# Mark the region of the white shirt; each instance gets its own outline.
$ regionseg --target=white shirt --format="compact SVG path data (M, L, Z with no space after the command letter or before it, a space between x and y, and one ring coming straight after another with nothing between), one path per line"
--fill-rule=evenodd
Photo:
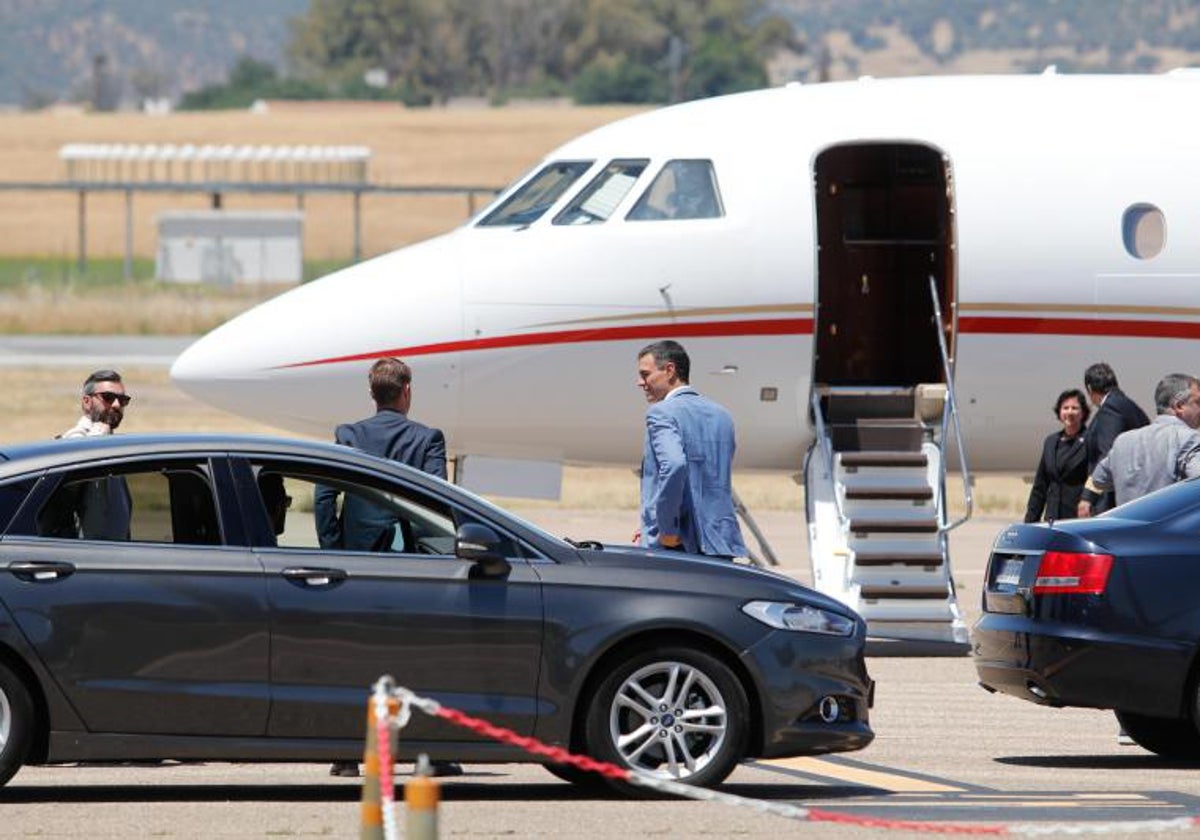
M105 423L98 421L92 421L86 416L81 416L78 422L70 429L58 436L63 439L82 438L112 434L112 429Z

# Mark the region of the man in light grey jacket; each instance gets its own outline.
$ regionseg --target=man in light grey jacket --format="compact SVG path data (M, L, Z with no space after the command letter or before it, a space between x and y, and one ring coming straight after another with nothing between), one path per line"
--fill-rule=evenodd
M1107 490L1114 489L1118 506L1181 480L1200 476L1200 405L1200 381L1186 374L1168 374L1157 384L1155 402L1158 415L1150 425L1124 432L1116 438L1108 454L1097 465L1087 482L1078 506L1078 516L1091 516L1093 503Z

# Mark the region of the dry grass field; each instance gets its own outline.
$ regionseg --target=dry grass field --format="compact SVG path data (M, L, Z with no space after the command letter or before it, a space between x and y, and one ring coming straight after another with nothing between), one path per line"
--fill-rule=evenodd
M62 180L66 174L57 152L66 143L337 145L364 145L371 148L370 181L387 184L504 186L561 143L588 130L636 112L628 107L525 107L441 109L408 109L393 103L279 103L266 111L192 112L158 116L130 113L105 114L40 112L0 114L0 182ZM0 192L0 255L75 255L77 247L77 197L68 193ZM429 197L407 198L379 196L363 199L363 254L375 255L453 228L468 216L465 197ZM310 259L345 259L352 251L351 200L347 197L308 197L305 206L305 256ZM124 248L124 197L119 194L97 194L88 200L89 254L122 255ZM155 219L159 211L207 208L205 194L134 197L134 251L152 257L156 246ZM293 209L295 200L285 196L256 198L231 193L224 200L225 209Z
M218 288L179 285L167 288L159 284L135 281L127 284L99 286L25 283L0 290L0 334L83 335L199 335L209 331L256 304L272 297L292 285L252 284L230 288Z

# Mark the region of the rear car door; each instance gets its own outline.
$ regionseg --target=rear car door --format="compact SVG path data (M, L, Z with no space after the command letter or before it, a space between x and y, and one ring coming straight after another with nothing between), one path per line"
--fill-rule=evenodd
M537 692L542 644L542 597L540 577L515 540L508 540L511 570L502 577L483 577L478 568L453 556L455 527L465 521L481 521L439 495L386 477L314 462L250 459L233 462L240 494L249 501L245 516L249 526L256 512L262 528L251 535L267 573L272 620L270 735L280 737L362 738L368 690L377 678L390 673L400 685L524 734L532 733L538 712ZM366 550L346 550L335 545L322 546L311 500L320 486L337 492L337 505L371 505L378 509L372 524L391 515L396 521L387 539ZM405 739L451 741L485 740L444 722L418 713L405 728ZM286 489L287 521L275 518L267 491L281 475Z
M139 734L257 736L265 733L267 716L268 612L262 566L246 546L238 514L231 490L228 463L223 457L188 456L151 458L52 471L43 476L0 541L0 599L90 731Z

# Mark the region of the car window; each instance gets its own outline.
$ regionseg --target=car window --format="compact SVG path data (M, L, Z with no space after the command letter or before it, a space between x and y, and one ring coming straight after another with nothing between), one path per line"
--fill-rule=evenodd
M266 462L253 464L259 504L269 523L277 546L292 549L328 549L388 553L453 555L456 529L455 517L449 505L433 497L408 488L379 486L350 473L317 475L298 467Z
M607 220L632 188L649 161L643 160L613 160L554 218L554 225L573 225L601 223Z
M717 218L725 215L713 163L708 160L673 160L666 163L626 217L630 221L697 219Z
M61 476L56 488L33 518L32 536L107 541L216 545L222 543L219 519L212 488L211 471L206 460L190 460L68 472Z
M528 225L540 218L591 166L592 161L559 161L547 165L520 187L478 223L478 227Z
M7 481L0 485L0 534L6 529L24 501L36 484L36 478L23 478Z

